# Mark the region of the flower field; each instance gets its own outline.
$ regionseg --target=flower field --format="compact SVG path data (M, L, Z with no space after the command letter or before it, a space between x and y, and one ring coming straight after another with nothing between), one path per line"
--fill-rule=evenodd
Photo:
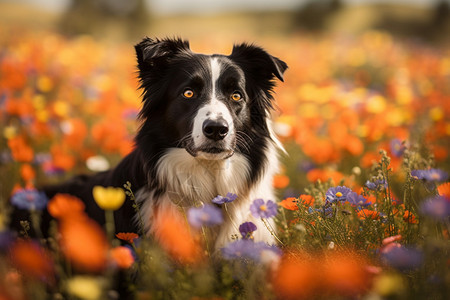
M101 171L113 166L132 149L140 101L133 44L99 42L88 36L69 38L50 32L34 32L0 29L0 299L119 299L125 290L141 299L446 299L450 291L450 182L450 45L432 46L416 41L398 39L384 32L370 31L356 37L294 35L262 38L256 42L289 65L284 81L276 89L275 129L289 154L282 156L283 168L273 181L279 192L279 199L256 199L248 209L268 226L259 229L251 222L240 224L233 241L218 256L203 248L202 229L220 224L238 194L219 195L210 202L223 206L223 211L212 205L189 209L184 217L163 219L164 239L159 245L139 232L114 233L114 211L125 201L134 201L134 187L124 181L123 189L98 187L93 191L96 202L105 212L107 223L104 229L84 214L84 204L77 198L60 194L49 200L36 189L39 185L60 182L75 174ZM216 42L213 49L206 38L190 41L197 51L228 53L233 41ZM12 207L30 210L30 220L22 220L20 233L10 232L8 225ZM276 247L254 242L251 235L257 230L269 230L279 242ZM41 212L45 207L55 219L48 234L38 231ZM268 220L273 218L277 228L273 228Z

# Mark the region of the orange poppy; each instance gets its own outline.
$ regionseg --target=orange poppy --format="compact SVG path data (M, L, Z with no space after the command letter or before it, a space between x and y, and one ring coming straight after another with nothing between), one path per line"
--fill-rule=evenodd
M68 170L72 169L75 165L75 158L70 154L69 154L67 149L60 145L53 145L50 150L50 151L52 155L53 163L54 167L56 167L67 171Z
M20 169L20 173L23 180L28 183L29 182L31 182L36 176L36 172L30 164L23 164Z
M351 296L356 296L368 288L370 284L369 278L369 274L365 268L367 265L363 259L357 254L352 252L348 253L336 252L332 252L327 258L327 262L324 266L324 271L325 277L324 282L326 282L325 289L330 295Z
M405 210L403 217L403 220L408 223L413 224L417 224L420 222L416 219L415 215L408 210Z
M108 244L105 234L100 225L85 215L81 215L77 218L63 218L60 226L61 242L62 250L65 255L73 264L77 268L83 270L96 272L104 269L107 261Z
M199 245L199 236L189 230L188 224L180 213L158 211L157 218L153 219L153 226L155 229L155 235L164 250L175 259L183 263L187 264L199 262L201 258L201 248Z
M126 233L120 232L122 233L117 233L116 236L119 239L127 242L131 244L135 241L133 240L139 238L139 236L135 233Z
M443 196L447 196L445 197L450 198L450 182L448 182L443 184L442 184L437 187L439 195Z
M113 248L110 252L110 255L112 259L119 267L119 268L126 269L132 266L134 262L135 261L131 251L129 248L122 246L121 246Z
M53 263L51 259L49 254L38 244L34 242L30 241L25 241L19 240L14 243L11 249L11 258L12 262L16 265L18 269L22 271L24 275L29 276L43 280L49 281L53 281L54 272Z
M278 189L282 189L287 187L288 186L290 181L289 177L285 175L279 174L280 175L275 175L273 179L273 186Z
M297 253L293 255L284 255L276 271L272 275L272 280L275 292L280 299L311 299L316 295L318 286L320 282L320 274L318 273L318 269L314 262L303 254Z
M34 156L34 152L32 148L26 143L25 139L21 136L17 136L12 138L8 140L8 146L10 149L14 160L20 162L30 162L32 161Z
M54 218L61 219L81 215L83 214L85 207L84 203L78 198L74 196L67 194L56 194L49 202L47 207L49 212Z
M376 211L374 211L366 209L361 209L357 214L358 218L363 219L367 219L378 220L380 217L379 213Z
M314 197L310 195L303 194L299 196L299 199L302 204L306 206L311 207L313 206L315 201Z
M283 200L278 204L284 208L290 210L297 210L299 209L298 205L297 207L298 199L294 197L290 197Z

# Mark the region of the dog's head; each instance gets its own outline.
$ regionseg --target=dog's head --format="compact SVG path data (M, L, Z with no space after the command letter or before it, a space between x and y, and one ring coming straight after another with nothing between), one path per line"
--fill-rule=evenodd
M168 147L181 147L186 149L192 156L212 160L229 158L236 151L248 151L251 136L256 130L259 135L270 136L267 120L273 107L271 94L275 77L283 81L283 73L288 68L284 62L268 54L261 48L247 44L235 45L231 55L208 55L193 53L189 48L188 42L177 39L154 40L147 38L135 46L138 61L139 75L143 92L143 106L140 115L145 124L140 133L143 136L150 135L145 130L155 131L151 127L160 121L160 133L158 142L164 141Z

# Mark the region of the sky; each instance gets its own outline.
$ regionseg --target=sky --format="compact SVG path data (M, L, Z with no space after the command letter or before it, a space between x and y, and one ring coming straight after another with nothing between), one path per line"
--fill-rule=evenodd
M188 13L199 14L225 12L223 11L252 10L289 9L297 7L303 3L308 2L308 0L146 0L154 13L165 14ZM51 11L62 11L70 2L70 0L5 0L18 2L29 3L36 5ZM434 3L439 0L351 0L343 0L344 2L356 4L371 2L386 2L409 3L426 6ZM128 1L126 0L110 0L113 1Z

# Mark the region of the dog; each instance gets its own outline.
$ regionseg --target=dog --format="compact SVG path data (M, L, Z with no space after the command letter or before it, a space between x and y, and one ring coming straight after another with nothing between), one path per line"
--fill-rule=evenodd
M67 193L78 197L85 202L87 214L101 224L105 222L104 213L96 204L92 195L92 188L97 185L121 187L129 180L138 202L145 233L158 237L158 218L170 216L180 209L207 204L217 195L236 194L238 198L227 205L228 218L214 230L209 239L216 251L232 240L232 236L239 233L234 225L249 221L255 223L259 229L254 234L254 240L274 244L274 237L265 227L261 219L252 216L249 208L254 199L260 198L276 200L272 184L273 176L278 170L280 151L284 151L272 128L271 115L274 106L273 89L276 79L282 81L287 64L257 46L245 43L234 46L231 55L206 55L192 52L187 41L176 38L155 39L145 38L135 46L143 105L139 115L141 125L136 135L134 150L121 161L114 169L92 175L80 175L62 184L43 188L49 199L58 193ZM116 232L139 232L136 211L132 201L125 201L124 205L115 212Z

